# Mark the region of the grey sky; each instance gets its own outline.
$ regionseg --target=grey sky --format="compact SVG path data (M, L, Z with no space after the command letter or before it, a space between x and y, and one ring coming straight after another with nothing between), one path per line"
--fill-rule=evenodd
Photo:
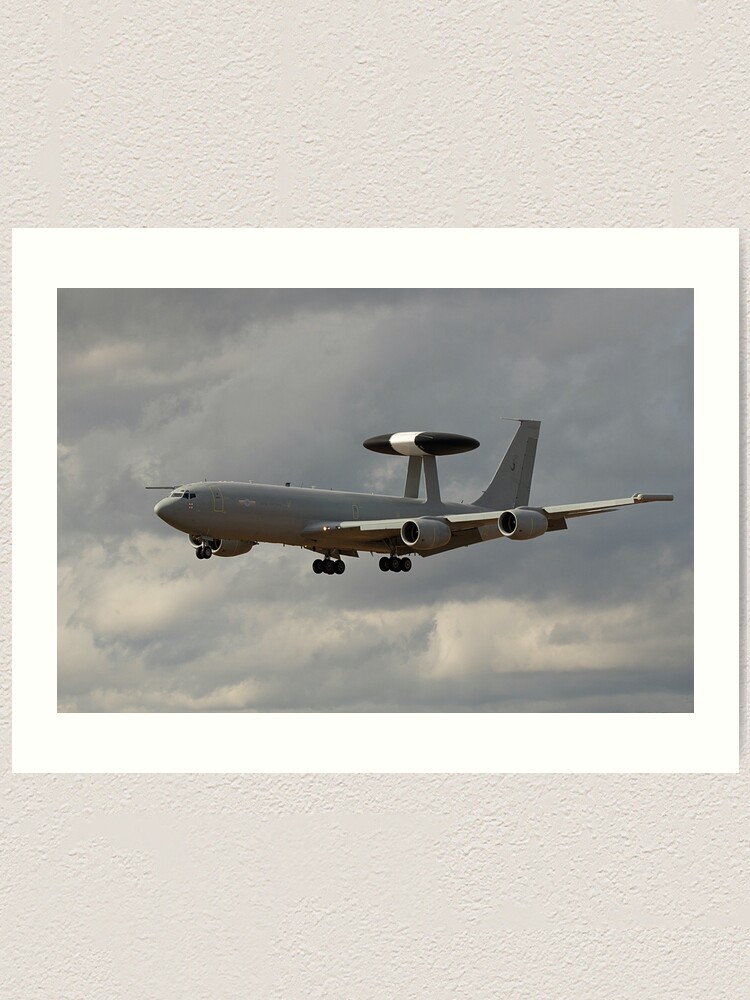
M693 525L692 292L687 290L381 290L66 290L59 292L59 670L58 697L61 710L111 711L691 711L692 707L692 531ZM514 431L502 416L542 419L531 501L539 504L615 498L635 492L675 492L676 503L632 509L573 522L568 530L523 543L495 541L423 560L407 575L381 574L370 555L350 560L345 577L314 577L308 552L264 545L237 559L197 561L186 538L157 520L146 484L231 479L396 493L402 490L406 460L371 454L360 446L365 437L398 430L443 429L477 437L481 449L439 461L443 497L470 502L485 488Z

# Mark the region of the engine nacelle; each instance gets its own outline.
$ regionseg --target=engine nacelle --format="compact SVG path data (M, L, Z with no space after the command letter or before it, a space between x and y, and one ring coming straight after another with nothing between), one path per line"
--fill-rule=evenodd
M201 536L193 535L189 535L189 539L191 543L196 549L201 549L205 544L209 546L213 555L224 557L231 557L247 553L255 546L256 542L236 539L208 539Z
M411 548L417 551L429 550L441 547L448 543L451 538L451 528L442 521L428 517L422 517L417 519L407 521L402 525L401 532L402 541Z
M498 526L502 536L515 540L523 540L537 537L542 535L548 530L548 522L546 517L538 511L522 508L503 511L498 520Z

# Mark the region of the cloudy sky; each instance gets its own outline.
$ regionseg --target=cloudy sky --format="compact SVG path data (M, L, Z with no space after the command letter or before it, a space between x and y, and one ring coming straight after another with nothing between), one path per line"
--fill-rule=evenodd
M58 702L61 711L590 711L603 712L692 711L693 702L693 573L692 292L685 290L316 290L63 290L59 291ZM622 497L637 492L674 492L677 501L572 521L568 530L521 543L497 540L415 562L411 574L382 574L369 554L350 561L344 577L314 576L307 551L264 545L234 559L197 560L186 537L157 519L145 484L176 484L209 478L394 493L403 490L406 460L373 454L360 446L366 437L402 430L445 430L479 438L479 450L439 461L444 498L471 501L486 487L515 429L503 416L542 419L531 503L540 505Z

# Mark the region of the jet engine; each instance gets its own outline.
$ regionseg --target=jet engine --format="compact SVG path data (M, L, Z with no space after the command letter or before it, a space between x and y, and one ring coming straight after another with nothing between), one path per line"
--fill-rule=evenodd
M209 539L194 535L190 535L189 540L196 550L201 550L210 549L212 555L224 557L230 557L248 553L256 543L255 541L248 541L236 539Z
M451 540L451 529L446 523L437 519L428 517L422 517L415 520L406 521L401 527L401 538L405 544L417 551L435 549L443 546Z
M522 508L503 511L498 520L498 526L502 536L515 540L523 540L537 537L542 535L548 530L548 522L546 517L538 511Z

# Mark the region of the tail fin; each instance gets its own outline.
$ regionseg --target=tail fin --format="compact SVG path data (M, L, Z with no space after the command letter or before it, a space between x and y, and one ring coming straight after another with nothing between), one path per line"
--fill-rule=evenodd
M528 504L533 470L540 427L540 421L530 420L519 420L520 425L491 483L480 497L474 501L474 505L493 510L508 509Z

